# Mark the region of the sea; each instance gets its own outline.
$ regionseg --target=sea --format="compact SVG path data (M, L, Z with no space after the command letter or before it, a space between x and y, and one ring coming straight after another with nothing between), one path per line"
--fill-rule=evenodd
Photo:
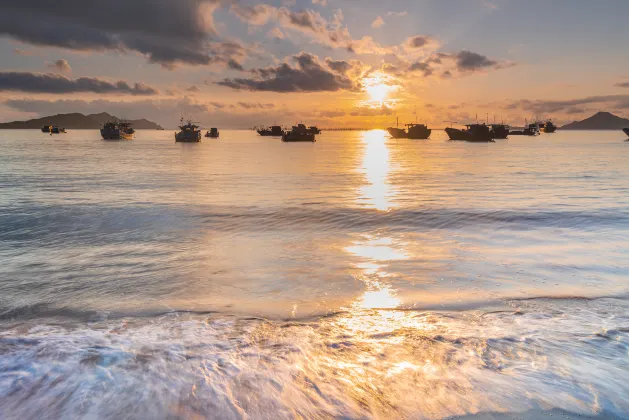
M282 143L279 138L260 137L253 131L221 131L221 137L196 144L175 144L173 131L138 131L135 141L103 141L96 129L51 136L38 131L0 130L0 419L398 419L629 418L629 144L621 131L561 131L536 137L513 137L488 144L449 142L444 132L436 129L429 140L391 139L384 130L323 132L314 143Z

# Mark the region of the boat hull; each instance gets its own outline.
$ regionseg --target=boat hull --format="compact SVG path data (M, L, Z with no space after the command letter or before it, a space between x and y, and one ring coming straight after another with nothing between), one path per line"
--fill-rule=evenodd
M190 143L199 142L201 141L201 132L191 133L185 133L181 132L175 134L175 141L178 142Z
M281 137L282 135L282 133L276 133L269 130L259 130L257 131L260 136L275 137Z
M405 130L397 128L388 128L387 130L390 136L395 139L408 138L408 135Z
M623 128L623 132L628 136L629 136L629 128Z
M282 137L282 141L285 142L315 142L316 140L315 135L311 133L303 133L299 134L291 133L285 133Z
M544 133L555 133L557 129L557 127L550 127L546 126L544 129Z
M449 137L453 141L462 141L478 143L489 143L494 141L489 134L483 135L474 135L467 131L458 129L450 128L446 128L445 130Z
M101 128L101 135L104 140L132 140L134 137L134 133L131 133L119 132L103 130Z
M427 130L423 130L415 132L411 130L407 135L408 139L419 140L424 140L429 138L431 134L432 130L428 129Z

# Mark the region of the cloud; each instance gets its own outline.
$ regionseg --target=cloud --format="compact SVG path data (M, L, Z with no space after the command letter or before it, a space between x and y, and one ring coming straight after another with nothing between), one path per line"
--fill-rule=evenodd
M319 5L323 7L327 6L327 0L312 0L312 4Z
M285 38L284 33L280 30L282 29L275 27L277 28L274 28L267 33L267 37L275 39L283 39Z
M0 18L0 34L34 45L51 46L83 51L134 51L147 56L150 61L170 66L179 63L203 65L219 61L226 61L227 57L213 56L211 49L212 42L216 42L217 35L213 22L213 13L221 0L93 0L89 1L73 0L23 0L3 2Z
M499 64L496 60L492 60L485 56L471 51L464 50L456 54L456 65L458 70L463 71L474 71L482 69L491 68L495 68Z
M60 75L49 73L11 72L0 72L0 91L17 91L33 93L54 93L58 94L65 93L89 92L102 94L111 93L138 95L154 95L159 93L159 91L142 83L136 83L132 86L122 80L114 83L97 78L83 77L73 80Z
M275 108L275 104L269 103L264 104L257 102L238 102L239 106L245 109L271 109Z
M496 70L513 66L513 62L495 60L474 52L465 50L457 53L434 53L426 58L416 61L408 66L408 72L421 72L424 77L428 77L438 73L445 79L452 77L456 74L463 75L485 70ZM418 41L419 44L424 41Z
M67 60L63 59L58 59L60 60L57 60L53 63L48 64L48 67L59 71L64 73L69 72L72 70L70 65Z
M505 105L505 109L518 109L536 114L544 115L562 112L570 114L576 114L587 111L587 105L595 105L598 107L602 106L618 109L629 109L629 95L603 95L601 96L593 96L564 100L521 100L509 102Z
M379 16L372 22L371 26L372 28L377 29L383 26L385 23L382 17L380 16Z
M414 49L425 48L430 46L434 46L436 44L436 40L429 36L421 35L417 35L419 36L415 36L408 38L406 44L408 48Z
M349 113L350 116L357 117L384 116L388 116L393 114L393 110L383 103L380 107L358 107Z
M186 89L186 92L194 93L198 93L202 90L195 85L193 85Z
M14 48L13 51L15 54L23 56L31 56L34 54L30 51L19 48Z
M237 78L231 79L227 78L216 84L234 89L243 89L255 91L294 92L316 92L346 90L359 90L358 84L344 74L340 74L320 62L316 56L302 52L292 58L298 64L294 67L286 62L275 67L262 68L251 70L255 77L249 78Z
M406 11L397 12L389 11L387 14L387 16L391 17L392 16L401 17L408 16L408 12Z
M620 82L613 85L616 87L625 88L629 88L629 82Z

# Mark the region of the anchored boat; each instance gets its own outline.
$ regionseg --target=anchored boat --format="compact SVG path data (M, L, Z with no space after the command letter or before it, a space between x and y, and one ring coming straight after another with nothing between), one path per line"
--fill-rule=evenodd
M282 141L287 142L316 142L315 134L310 131L304 124L298 124L297 126L293 126L291 131L286 131L282 136Z
M314 135L321 134L321 130L317 127L315 126L311 126L307 128L307 131Z
M493 138L493 134L489 127L485 124L467 124L465 129L458 129L450 127L445 129L451 141L483 142L494 142Z
M283 136L284 133L281 126L275 125L268 128L263 128L256 130L260 136L268 136L279 137Z
M556 132L557 128L557 127L550 119L546 121L546 122L543 129L544 133L552 133Z
M196 125L191 121L189 119L185 125L182 118L179 127L181 131L175 134L175 138L176 142L200 142L202 135L198 125Z
M53 126L51 125L46 125L42 127L41 130L44 133L50 133L52 129Z
M508 125L504 124L493 124L491 125L492 137L494 139L507 139L510 133L510 128Z
M131 127L131 123L127 122L117 122L113 121L104 124L100 131L103 139L108 140L131 140L134 138L135 130Z
M217 128L214 127L209 130L205 135L206 138L219 138L219 132Z
M55 125L51 127L50 132L51 136L53 134L57 134L66 133L66 132L65 128L59 128L59 127Z
M535 136L541 135L539 125L536 123L532 123L530 124L529 124L525 127L519 130L515 130L510 132L511 135Z

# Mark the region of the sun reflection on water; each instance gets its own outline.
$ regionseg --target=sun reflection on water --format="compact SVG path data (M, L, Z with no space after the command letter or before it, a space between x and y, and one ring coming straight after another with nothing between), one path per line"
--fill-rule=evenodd
M396 193L389 182L389 178L392 167L389 149L387 143L386 132L382 130L372 130L374 131L364 132L362 140L365 147L362 164L358 170L366 176L367 185L363 186L360 191L363 199L373 208L382 211L387 211L394 207L392 200Z

